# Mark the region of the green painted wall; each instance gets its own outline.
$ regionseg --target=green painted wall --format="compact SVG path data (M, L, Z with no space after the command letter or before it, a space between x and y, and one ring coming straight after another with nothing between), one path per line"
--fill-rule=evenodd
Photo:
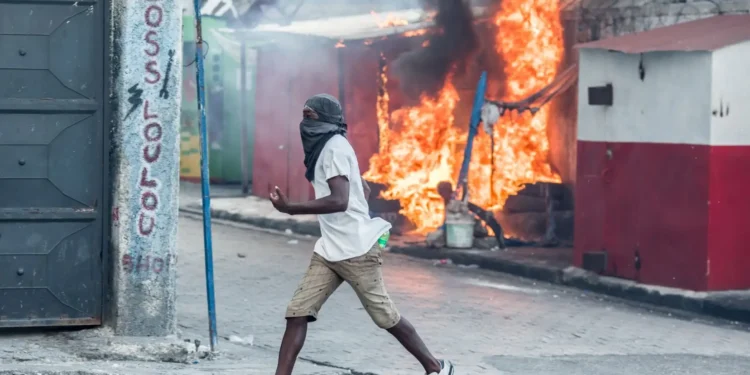
M241 100L241 62L240 58L241 44L227 33L218 31L226 26L226 21L210 18L203 18L202 31L206 45L204 69L206 90L206 109L208 122L209 144L209 168L212 181L230 183L240 182L242 177L241 147L242 105L246 106L248 134L246 142L249 172L252 180L253 147L255 123L255 85L256 67L255 50L247 47L246 85L248 90L245 104ZM183 85L181 151L181 178L195 179L200 177L200 167L197 100L196 102L195 64L183 68ZM184 64L187 65L194 61L194 44L195 36L194 17L185 15L183 32L184 50Z

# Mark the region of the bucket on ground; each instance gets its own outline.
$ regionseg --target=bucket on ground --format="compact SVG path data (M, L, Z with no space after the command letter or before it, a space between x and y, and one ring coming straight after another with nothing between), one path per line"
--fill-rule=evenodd
M469 248L473 247L475 220L473 216L469 215L447 215L445 226L445 234L446 246L452 248Z

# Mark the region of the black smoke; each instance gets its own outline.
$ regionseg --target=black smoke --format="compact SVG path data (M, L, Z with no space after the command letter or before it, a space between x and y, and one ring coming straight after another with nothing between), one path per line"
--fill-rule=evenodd
M411 98L415 99L423 94L434 97L444 85L447 76L454 70L457 74L464 71L472 55L478 47L478 37L474 28L473 13L467 0L425 0L424 5L425 10L429 11L433 10L437 12L434 19L435 29L428 39L430 44L423 48L417 48L401 55L393 63L393 71L401 86L402 91Z

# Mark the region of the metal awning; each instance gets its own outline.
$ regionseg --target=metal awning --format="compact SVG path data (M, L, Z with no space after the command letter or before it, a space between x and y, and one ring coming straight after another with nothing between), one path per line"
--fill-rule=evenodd
M721 15L658 28L643 32L579 44L575 48L584 49L601 49L633 54L661 51L714 51L735 44L750 40L750 15Z
M309 37L327 39L336 42L342 42L358 40L379 39L413 32L417 35L419 30L429 29L434 26L432 15L421 9L411 9L384 13L372 13L312 20L296 21L289 25L263 24L251 29L237 29L225 28L218 30L222 33L231 34L246 40L256 39L261 36L278 35ZM486 8L473 8L475 17L480 17L485 14Z

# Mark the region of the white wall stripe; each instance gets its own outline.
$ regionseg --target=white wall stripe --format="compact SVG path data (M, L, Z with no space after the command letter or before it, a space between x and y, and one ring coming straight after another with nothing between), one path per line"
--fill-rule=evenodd
M739 144L746 145L750 144L750 40L714 52L712 64L711 119L711 145L734 145Z
M642 56L602 50L580 50L579 70L578 139L586 141L659 143L707 145L750 145L750 130L747 123L750 118L750 108L746 105L742 108L741 101L748 102L750 89L750 70L738 66L750 60L750 43L744 43L713 52L656 52L644 54L642 58L645 77L641 80L639 70ZM610 107L588 105L588 87L601 86L611 82L614 89L614 104ZM728 101L730 105L730 117L716 119L712 114L719 101ZM736 112L732 113L731 103L736 103Z

